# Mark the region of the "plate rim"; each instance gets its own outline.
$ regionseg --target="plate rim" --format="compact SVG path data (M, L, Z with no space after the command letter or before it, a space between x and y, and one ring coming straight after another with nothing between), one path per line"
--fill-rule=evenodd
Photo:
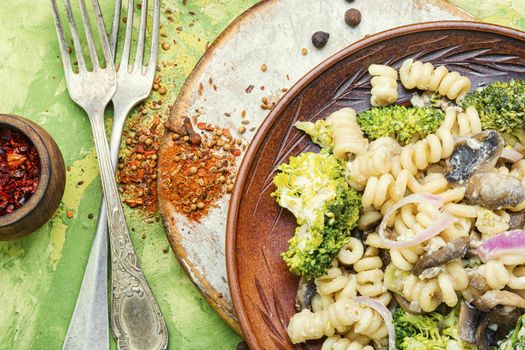
M446 21L439 21L425 22L397 27L373 34L355 42L331 56L312 69L295 83L278 102L274 108L259 127L246 152L238 171L228 210L226 232L226 261L228 282L233 305L236 314L245 339L252 350L258 350L262 347L257 341L245 308L240 291L237 267L235 263L235 250L237 234L237 220L244 187L247 180L248 172L253 162L255 154L261 146L262 142L281 113L304 88L328 69L342 59L369 46L388 40L417 32L424 32L440 30L467 30L479 32L488 32L517 39L525 42L525 32L505 26L474 21L450 20Z

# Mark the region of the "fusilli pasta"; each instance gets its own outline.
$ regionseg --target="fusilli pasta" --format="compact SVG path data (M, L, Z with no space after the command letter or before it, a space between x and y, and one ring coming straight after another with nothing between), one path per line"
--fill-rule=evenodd
M462 99L469 91L471 87L471 83L469 79L456 72L449 72L445 66L440 66L436 68L430 63L425 63L411 59L406 59L402 65L399 74L402 85L408 89L412 89L416 88L420 90L437 91L441 96L445 96L451 100Z
M372 106L386 106L396 102L398 95L397 88L398 86L397 81L398 75L396 70L389 66L373 64L368 69L369 73L374 77L371 80L372 89L371 90L371 102Z
M335 335L327 338L324 342L322 346L321 350L374 350L373 347L366 344L362 344L361 342L357 341L353 341L349 339L340 337L339 335Z
M368 148L368 140L363 137L363 133L357 123L355 110L348 108L344 108L331 114L326 120L329 125L333 135L334 143L333 153L336 158L342 159L346 159L348 153L359 155L365 153Z
M336 332L343 333L353 326L353 332L365 335L372 339L383 339L388 333L387 329L381 316L371 308L359 305L353 300L346 298L341 298L321 311L315 312L305 309L291 317L287 330L292 343L297 343L312 339L318 339L324 336L333 336Z
M369 297L377 300L385 305L388 305L392 297L384 285L383 282L384 273L382 269L383 265L381 258L378 255L378 249L373 247L368 247L363 258L356 262L353 267L357 274L357 282L358 284L357 289L360 295Z
M399 154L401 148L395 140L389 137L382 137L370 143L370 150L347 163L347 178L351 186L358 190L363 190L364 187L368 179L373 176L379 176L389 172L391 168L391 160L393 156Z

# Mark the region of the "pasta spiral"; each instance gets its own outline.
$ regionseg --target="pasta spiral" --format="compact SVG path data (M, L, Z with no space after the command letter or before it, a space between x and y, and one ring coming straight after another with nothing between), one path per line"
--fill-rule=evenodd
M342 338L338 335L333 335L335 336L329 337L325 340L322 346L321 350L375 350L372 346L364 344L358 341L353 341L346 338Z
M476 134L482 132L482 127L480 118L478 113L475 107L471 106L464 111L458 114L457 117L455 131L454 129L453 133L459 135L457 136L463 137Z
M340 263L348 266L354 264L361 259L364 253L364 247L361 241L355 237L351 237L346 245L342 248L338 254L337 258Z
M320 277L315 279L315 283L317 288L317 293L322 296L330 295L344 288L347 282L348 277L339 267L333 267L328 269L324 275Z
M412 89L416 88L420 90L437 91L441 96L445 96L451 100L462 99L469 91L471 87L471 83L469 79L456 72L449 72L445 66L440 66L436 68L430 63L425 63L408 59L403 62L399 73L401 82L404 87L408 89Z
M442 302L438 283L437 279L425 280L420 279L414 275L411 274L405 278L401 295L409 301L417 304L424 312L433 312L439 305Z
M313 296L311 306L313 312L317 312L325 309L334 302L333 296L331 295L324 295L322 296L317 293Z
M487 239L493 236L502 232L507 231L510 226L510 215L504 210L499 210L493 211L479 207L478 212L477 219L475 223L476 228L481 232L483 239Z
M499 290L504 288L509 282L511 277L509 271L507 270L502 262L495 260L490 260L485 264L479 267L479 270L485 279L490 288L494 290Z
M419 258L424 252L422 245L416 245L416 246L404 248L395 248L390 250L390 255L393 265L399 269L405 271L411 271L415 264Z
M381 259L378 255L378 249L370 246L366 251L363 258L356 262L353 267L357 274L357 289L360 295L373 298L387 306L390 302L392 297L386 288L383 283L384 273L382 269L383 263Z
M363 190L364 187L368 179L373 176L378 176L390 172L391 166L391 158L395 155L400 153L401 149L397 141L389 137L382 137L370 143L370 150L347 163L347 178L351 186L358 190Z
M437 277L425 278L421 278L412 274L407 274L397 283L399 290L395 291L400 294L417 308L427 312L432 312L443 302L452 307L456 305L459 300L456 291L463 291L469 286L469 279L461 261L450 261L438 271Z
M389 66L373 64L368 69L369 73L374 77L371 80L372 89L371 90L371 102L372 106L386 106L396 102L398 95L397 89L398 85L397 82L398 74L396 70Z
M368 148L368 140L363 137L363 133L357 122L356 113L352 108L344 108L333 113L326 119L332 131L334 142L333 154L337 158L342 159L346 159L348 153L359 155L365 153Z
M372 206L379 210L390 198L395 202L402 200L408 188L414 193L420 193L424 192L431 193L437 193L442 191L448 187L448 182L442 174L432 173L419 181L407 170L402 170L395 179L392 174L385 174L380 177L371 177L368 181L362 197L362 203L364 208Z
M386 326L381 316L371 308L359 305L354 301L348 298L341 298L321 311L315 312L305 309L293 316L290 321L287 329L289 337L294 344L312 339L318 339L324 336L332 337L336 332L343 333L353 326L354 333L362 334L374 339L383 339L388 333Z

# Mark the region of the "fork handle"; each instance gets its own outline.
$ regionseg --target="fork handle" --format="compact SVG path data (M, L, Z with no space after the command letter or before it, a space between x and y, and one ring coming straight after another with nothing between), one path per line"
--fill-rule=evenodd
M130 238L118 192L110 157L110 153L105 131L103 111L99 111L90 117L99 164L103 189L107 212L112 264L112 301L111 305L112 317L112 330L120 350L147 350L167 349L168 335L165 320L141 270Z

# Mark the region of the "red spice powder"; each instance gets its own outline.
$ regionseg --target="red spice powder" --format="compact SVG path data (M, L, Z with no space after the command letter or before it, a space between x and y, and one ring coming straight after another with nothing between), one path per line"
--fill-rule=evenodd
M11 213L25 204L36 190L39 182L40 170L40 161L36 149L29 139L23 135L10 129L5 128L0 130L0 216Z

